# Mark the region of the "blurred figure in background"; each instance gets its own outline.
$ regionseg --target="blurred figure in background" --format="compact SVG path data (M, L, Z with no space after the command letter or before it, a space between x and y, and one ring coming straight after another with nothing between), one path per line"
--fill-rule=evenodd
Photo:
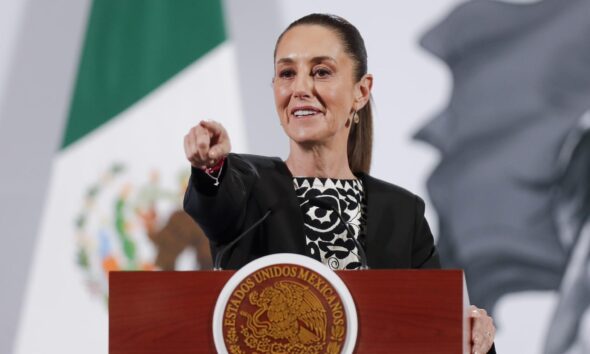
M548 0L526 5L481 0L463 3L423 37L422 45L447 64L453 75L453 91L447 108L415 136L433 145L441 152L442 159L429 179L428 188L440 218L439 247L443 266L465 268L471 300L492 310L500 297L508 293L529 290L561 290L561 299L547 338L547 353L580 353L588 351L567 351L575 338L590 337L590 327L579 327L581 316L589 307L588 219L590 204L588 196L590 155L588 141L588 117L586 113L590 108L590 2L585 0Z

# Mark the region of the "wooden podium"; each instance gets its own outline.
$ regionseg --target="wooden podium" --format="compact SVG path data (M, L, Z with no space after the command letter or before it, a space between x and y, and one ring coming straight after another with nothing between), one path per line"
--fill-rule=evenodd
M341 271L337 272L348 288L355 302L358 316L358 334L355 353L454 353L470 353L467 313L468 302L463 273L459 270L366 270L362 271ZM109 354L162 354L216 353L212 331L212 318L216 301L223 287L235 271L194 271L190 272L110 272L109 327Z

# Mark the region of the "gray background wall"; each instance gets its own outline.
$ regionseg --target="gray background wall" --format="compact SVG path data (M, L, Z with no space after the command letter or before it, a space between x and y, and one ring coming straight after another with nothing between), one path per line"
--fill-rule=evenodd
M32 258L51 168L51 161L61 139L61 128L67 114L72 83L75 76L80 44L85 26L89 0L71 1L64 0L46 1L0 1L0 27L2 34L0 57L0 231L3 242L0 253L0 277L2 286L0 308L0 352L11 353Z

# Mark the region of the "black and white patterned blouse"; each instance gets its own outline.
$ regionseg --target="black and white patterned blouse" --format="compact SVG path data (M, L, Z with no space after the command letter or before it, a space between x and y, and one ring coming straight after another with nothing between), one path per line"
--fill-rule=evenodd
M306 240L306 254L327 265L332 269L357 269L361 266L357 247L348 235L348 231L334 211L337 210L349 226L357 239L364 239L366 224L366 204L362 181L355 179L334 179L326 178L294 177L294 186L303 215ZM327 209L323 203L328 203L333 209ZM324 201L318 204L317 199Z

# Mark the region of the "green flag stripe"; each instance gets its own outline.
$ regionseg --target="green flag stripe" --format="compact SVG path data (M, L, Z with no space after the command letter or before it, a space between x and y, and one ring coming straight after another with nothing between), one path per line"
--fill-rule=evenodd
M222 42L226 39L222 10L221 0L144 0L140 1L122 0L94 0L91 12L67 125L62 142L62 147L66 147L114 117Z

